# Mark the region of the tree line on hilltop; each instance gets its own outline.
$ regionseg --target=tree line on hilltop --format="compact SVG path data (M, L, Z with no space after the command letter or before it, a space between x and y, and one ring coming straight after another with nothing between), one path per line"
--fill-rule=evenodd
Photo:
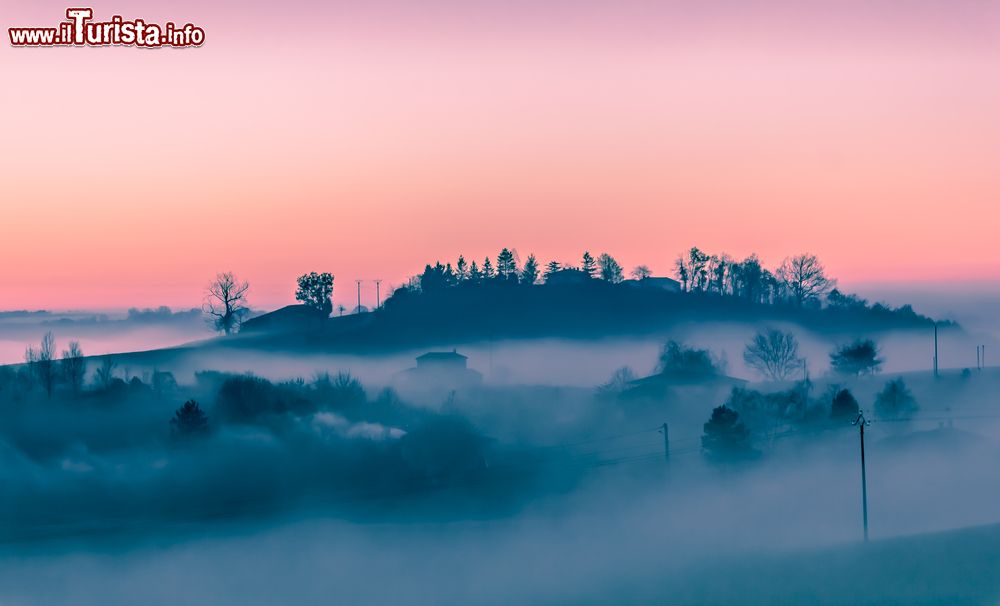
M677 290L687 293L712 294L763 305L787 305L802 309L830 308L848 310L870 310L919 318L908 304L894 309L880 303L871 304L863 298L842 292L816 255L805 253L787 257L773 271L764 267L755 253L739 261L726 254L709 254L694 246L674 260L672 277L677 283ZM542 265L533 253L522 263L512 249L504 247L494 259L487 255L481 262L460 255L455 263L438 261L426 264L421 274L412 277L403 285L393 290L387 301L399 295L439 292L450 288L486 285L533 286L553 282L555 276L566 276L576 283L592 281L619 285L626 281L625 269L610 253L602 253L595 258L588 250L583 253L578 263L563 263L553 260ZM248 301L249 283L236 277L231 271L217 274L206 291L203 310L215 329L225 334L235 333L250 313ZM297 277L295 299L327 318L333 311L334 274L327 272L310 272ZM655 277L647 265L639 264L629 272L630 279L640 282ZM347 310L339 305L340 316ZM354 312L367 311L359 306Z

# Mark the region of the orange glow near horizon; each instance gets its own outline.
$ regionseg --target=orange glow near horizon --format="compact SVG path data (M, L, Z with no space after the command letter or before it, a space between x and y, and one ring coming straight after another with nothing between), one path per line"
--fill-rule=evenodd
M890 2L844 3L840 21L779 0L755 3L768 18L752 19L729 2L696 18L677 6L652 16L607 10L586 1L577 21L527 4L510 7L522 20L481 3L434 2L436 19L382 1L367 14L338 3L318 14L301 1L279 9L255 5L242 15L183 1L166 8L145 2L95 4L96 15L192 22L207 29L205 47L185 50L0 48L2 123L0 309L198 306L204 286L217 271L231 269L253 284L251 303L267 308L291 302L295 276L312 269L337 275L336 300L353 302L355 277L399 284L430 262L494 255L504 245L543 260L576 261L583 250L613 253L627 268L642 263L665 275L677 254L693 245L739 257L756 251L770 267L791 253L814 251L843 283L999 279L1000 245L993 233L1000 201L1000 42L981 33L1000 24L996 9L962 1L903 16ZM7 26L55 24L66 7L48 0L10 11Z

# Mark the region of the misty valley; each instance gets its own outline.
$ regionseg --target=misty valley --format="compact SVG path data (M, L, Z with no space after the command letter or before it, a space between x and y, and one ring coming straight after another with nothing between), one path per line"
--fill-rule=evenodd
M135 310L117 317L15 313L0 316L0 341L24 343L23 360L0 367L0 525L3 597L14 603L160 603L341 603L719 603L978 603L1000 590L992 571L1000 556L995 536L1000 428L1000 373L985 364L995 338L978 328L841 293L813 256L795 257L768 279L753 257L738 263L693 251L678 261L678 281L636 270L630 281L604 256L576 267L519 266L504 248L487 278L475 263L435 264L371 309L337 310L332 303L333 275L312 273L298 278L300 304L265 313L248 308L248 285L229 272L216 276L203 311ZM87 356L103 335L118 335L118 351ZM151 600L145 584L176 578ZM206 339L204 317L223 335ZM792 577L779 586L761 581L777 574Z

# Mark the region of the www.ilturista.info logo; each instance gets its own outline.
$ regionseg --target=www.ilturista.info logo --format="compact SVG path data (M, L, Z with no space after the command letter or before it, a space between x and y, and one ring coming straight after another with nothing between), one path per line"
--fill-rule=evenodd
M13 46L43 47L50 46L103 46L114 45L144 47L148 48L171 47L179 48L201 46L205 40L205 30L189 23L179 27L171 22L162 25L147 23L143 19L125 20L119 15L113 16L110 21L93 22L93 10L89 8L67 8L66 15L68 20L60 23L55 27L37 27L9 28L10 41Z

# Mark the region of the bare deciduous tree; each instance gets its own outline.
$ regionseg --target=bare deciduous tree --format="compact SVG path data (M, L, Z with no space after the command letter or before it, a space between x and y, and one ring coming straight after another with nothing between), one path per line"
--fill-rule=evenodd
M609 396L617 396L625 392L629 387L630 383L636 379L634 371L629 366L624 366L615 370L607 382L598 387L598 394Z
M62 351L61 368L64 380L69 384L74 393L79 393L82 389L86 372L86 362L81 347L77 341L71 341L67 350Z
M111 357L105 356L102 360L101 366L98 369L95 374L95 380L100 386L102 388L106 390L110 388L115 378L114 375L117 364Z
M56 347L54 337L50 331L43 336L39 349L29 346L25 353L25 360L33 376L44 388L48 397L52 395L56 380L54 364L55 351Z
M647 278L652 277L652 272L648 266L644 265L639 265L634 268L631 272L632 277L637 280L641 280Z
M808 253L786 258L778 269L777 277L782 282L799 308L807 301L818 298L830 291L836 282L826 277L824 268L817 256Z
M204 305L204 311L211 317L214 327L228 335L237 331L248 311L247 302L248 282L238 280L232 272L224 272L218 274L208 288Z
M788 379L791 374L804 366L804 360L798 356L798 343L793 333L772 329L766 331L757 333L747 345L743 353L743 358L746 364L757 371L765 377L772 380L781 381Z

